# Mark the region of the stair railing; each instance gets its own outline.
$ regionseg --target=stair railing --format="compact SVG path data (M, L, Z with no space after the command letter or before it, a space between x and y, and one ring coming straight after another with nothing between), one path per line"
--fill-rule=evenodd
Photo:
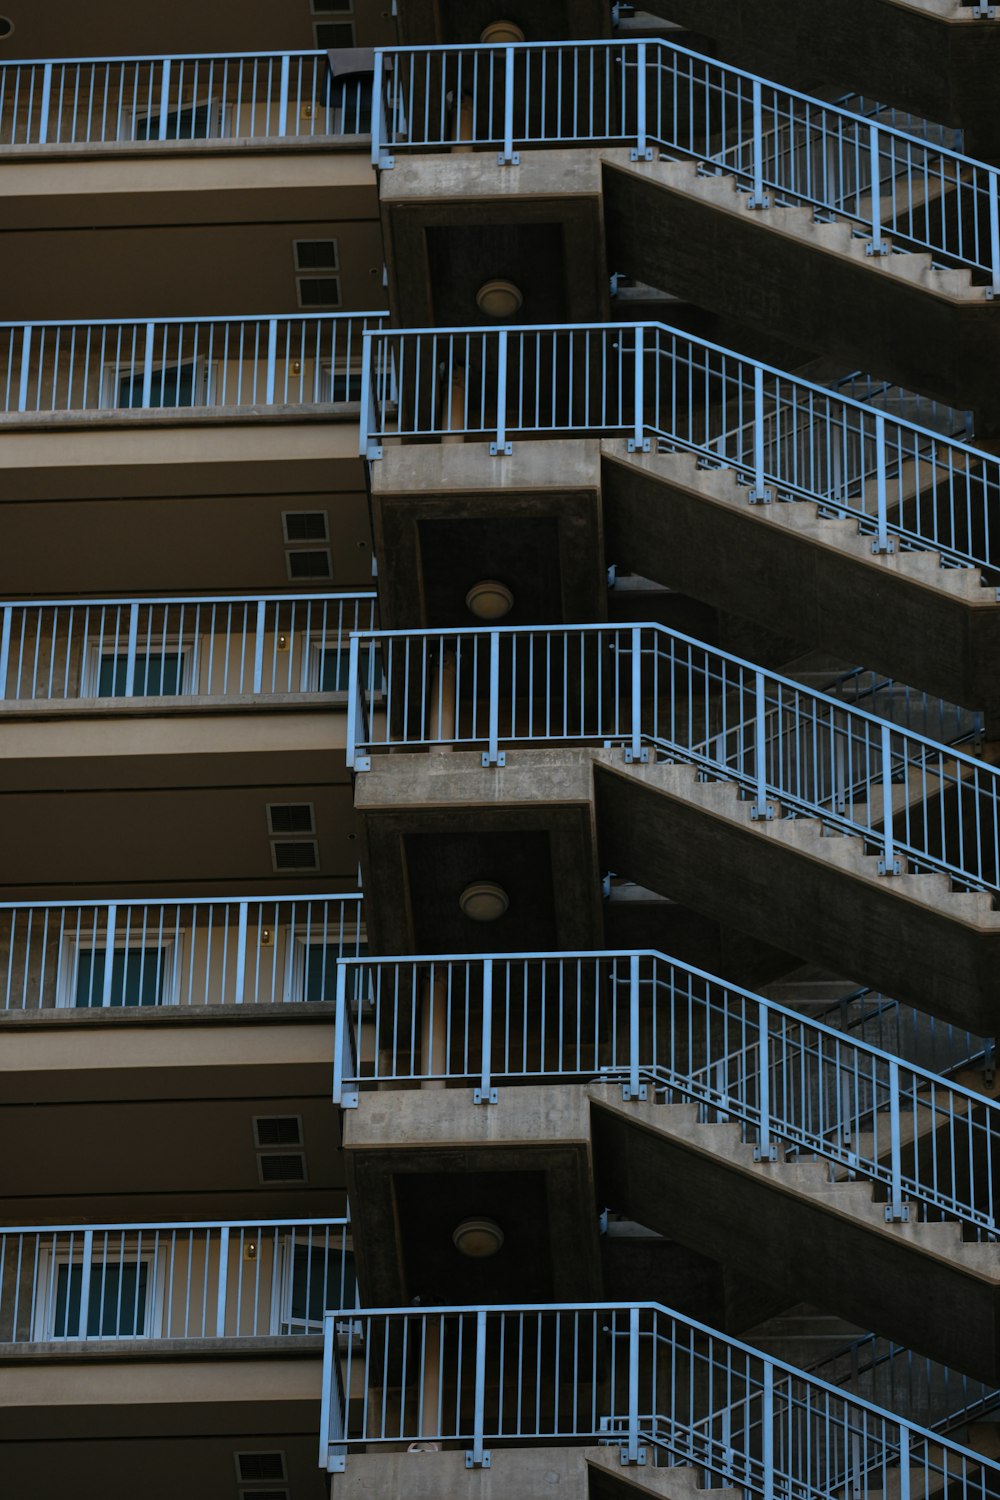
M701 1121L736 1123L760 1162L776 1160L778 1152L828 1163L832 1179L865 1178L886 1200L885 1219L898 1222L914 1215L958 1221L983 1239L997 1234L995 1175L1000 1156L1000 1106L994 1100L680 961L651 951L628 952L344 959L338 965L334 1101L345 1108L357 1107L361 1090L433 1081L472 1089L473 1104L496 1104L500 1086L598 1081L620 1082L624 1099L697 1104Z
M364 727L355 714L348 726L347 763L359 771L371 769L371 753L444 744L481 753L483 767L502 764L508 749L555 744L621 747L626 763L659 761L693 766L705 780L730 782L739 789L753 821L769 821L782 814L816 819L829 831L858 836L878 859L878 873L931 872L945 874L957 889L1000 893L1000 770L983 761L663 626L638 624L413 632L358 632L350 699L380 703L379 713Z
M493 1445L604 1444L617 1448L623 1465L643 1465L656 1448L673 1463L699 1468L717 1485L734 1486L762 1500L778 1495L794 1500L870 1491L928 1500L946 1488L974 1500L996 1491L1000 1465L951 1440L844 1392L691 1319L654 1303L565 1304L360 1310L351 1315L359 1334L346 1345L337 1330L338 1313L327 1314L319 1465L331 1472L344 1471L353 1451L377 1452L382 1445L435 1443L465 1447L467 1468L488 1466Z
M372 156L376 166L391 168L398 152L448 149L457 144L493 151L500 167L517 166L523 147L624 145L634 161L652 161L655 151L698 162L706 172L731 172L753 208L764 211L776 204L797 204L856 225L873 257L898 249L920 250L989 278L988 295L1000 295L1000 170L895 127L877 115L860 114L699 54L666 39L624 40L404 47L376 51Z
M624 437L631 452L670 451L694 454L700 467L730 471L751 505L789 499L814 503L821 515L855 520L876 554L902 549L935 550L946 565L1000 569L1000 457L662 323L633 323L466 329L372 330L363 339L361 452L377 460L385 439L462 438L489 443L491 452L502 456L518 439L583 434Z

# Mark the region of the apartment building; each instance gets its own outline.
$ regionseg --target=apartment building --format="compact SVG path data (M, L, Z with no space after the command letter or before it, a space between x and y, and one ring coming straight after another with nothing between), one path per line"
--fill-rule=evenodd
M982 1497L1000 1492L1000 1284L995 1051L1000 963L1000 407L1000 153L994 110L1000 24L989 5L917 0L792 4L661 2L662 16L590 0L295 3L80 9L50 0L0 19L0 181L6 206L0 376L0 733L4 824L0 932L6 1162L0 1206L0 1465L5 1493L235 1497L663 1495Z

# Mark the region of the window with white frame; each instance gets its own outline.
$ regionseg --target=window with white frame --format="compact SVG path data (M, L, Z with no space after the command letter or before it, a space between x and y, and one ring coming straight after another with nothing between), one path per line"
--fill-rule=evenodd
M197 642L173 636L156 637L156 646L148 649L143 641L135 655L132 691L133 697L180 696L194 694L197 684ZM81 697L111 698L126 696L130 657L123 642L110 640L105 644L94 642L90 645L84 665Z
M214 139L230 134L228 129L230 109L217 98L195 102L182 103L171 109L163 117L158 105L147 106L146 113L123 116L120 133L120 139L140 141L184 141Z
M137 1339L158 1337L162 1322L163 1300L162 1267L157 1268L152 1251L140 1253L136 1242L116 1237L114 1246L96 1246L86 1279L81 1242L71 1251L42 1249L39 1264L39 1284L43 1293L36 1299L33 1338L39 1341L86 1339Z
M215 363L199 357L153 363L147 403L145 396L145 372L143 360L139 357L133 362L110 362L104 365L100 405L104 409L169 409L205 407L213 404L216 381Z
M310 933L306 931L289 932L286 944L286 1000L296 1002L332 1002L336 1000L337 962L342 956L363 957L369 952L367 942L356 938L354 933L346 931L336 942L325 941L321 933ZM353 994L349 997L355 1004L360 1000L362 982L360 973L355 971Z
M173 934L151 941L140 938L134 943L117 942L109 953L106 935L89 935L85 938L66 935L61 942L56 1007L82 1009L152 1007L179 1003L180 963L180 939Z
M350 686L349 674L350 648L339 637L336 644L324 639L310 641L308 650L303 657L302 691L347 694ZM380 654L377 648L363 642L359 647L359 668L363 690L368 696L377 697L384 691L384 675Z
M340 1243L331 1245L283 1240L279 1246L280 1305L275 1309L277 1316L272 1321L272 1332L283 1334L322 1334L324 1315L328 1311L350 1310L357 1306L357 1283L353 1253L344 1251ZM338 1331L349 1332L353 1320L346 1318Z

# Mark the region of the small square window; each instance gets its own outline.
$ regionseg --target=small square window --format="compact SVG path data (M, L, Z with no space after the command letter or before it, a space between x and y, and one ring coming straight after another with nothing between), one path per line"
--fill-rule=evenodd
M337 242L333 240L296 240L294 244L295 267L298 272L320 270L336 271L338 267L338 253Z
M353 22L319 22L314 24L314 29L317 47L324 50L334 50L353 47L355 43Z
M308 512L283 513L283 529L286 543L292 543L328 540L329 531L327 511L312 511Z
M304 277L297 278L298 303L301 308L324 308L339 307L341 300L340 283L337 277Z
M271 804L267 806L268 827L271 835L279 835L305 833L311 833L315 830L313 804Z

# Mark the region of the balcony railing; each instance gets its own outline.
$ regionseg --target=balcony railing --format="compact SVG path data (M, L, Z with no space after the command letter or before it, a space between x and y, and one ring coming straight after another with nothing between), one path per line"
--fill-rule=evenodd
M327 1308L353 1308L357 1297L348 1218L245 1222L198 1222L14 1228L0 1230L0 1351L35 1345L66 1345L68 1353L86 1343L176 1340L235 1340L320 1336Z
M250 1007L336 1000L336 960L365 952L362 893L344 894L140 902L136 901L0 904L0 1014L45 1012L55 1017L129 1008L246 1006Z
M983 1238L997 1234L994 1173L1000 1157L1000 1107L992 1100L665 955L651 952L345 960L339 965L334 1100L346 1106L357 1105L359 1089L435 1080L474 1088L475 1103L495 1101L498 1085L597 1081L620 1082L627 1101L654 1097L665 1104L696 1103L704 1121L736 1123L760 1160L814 1158L829 1164L830 1179L865 1178L886 1198L886 1220L949 1218L970 1226ZM356 1027L351 1018L353 996L365 997Z
M313 698L347 694L350 632L369 626L374 617L374 593L320 594L14 602L0 605L0 707L33 702L140 699L251 699L263 694Z
M1000 892L1000 771L983 761L665 627L649 625L371 633L352 636L347 738L348 765L368 771L372 753L442 744L481 752L484 766L502 764L507 748L577 744L624 748L626 761L666 760L695 766L705 779L731 781L747 800L750 819L768 821L780 812L816 818L828 829L859 836L879 858L879 874L902 874L904 858L912 871L945 873L958 889Z
M826 1495L895 1494L928 1500L946 1490L969 1500L997 1492L1000 1466L992 1460L655 1303L362 1310L354 1316L359 1336L343 1349L336 1312L327 1315L319 1464L330 1471L344 1470L352 1451L408 1442L434 1442L464 1447L470 1468L487 1463L491 1445L615 1444L624 1464L644 1463L648 1449L705 1472L704 1482L733 1486L750 1496L810 1500Z
M210 411L252 415L273 407L351 408L361 399L362 332L381 327L386 314L374 312L198 319L119 320L0 324L0 419L14 420L88 413L131 414L154 411L193 415Z
M156 142L175 147L248 140L292 143L368 135L370 129L371 77L333 78L326 51L294 51L267 53L200 54L153 57L111 57L10 62L0 65L0 149L35 146L145 148Z
M935 259L968 268L988 279L993 295L1000 294L1000 170L868 116L791 90L663 39L385 49L376 55L376 97L372 128L372 159L384 168L392 165L394 152L470 146L495 151L500 165L518 162L521 148L615 144L631 147L632 159L653 160L654 151L698 162L706 172L733 174L754 209L791 204L810 207L818 218L845 219L866 239L870 255L883 255L891 248L931 252Z
M387 328L367 334L361 429L362 451L377 459L385 438L465 437L490 442L491 453L509 453L512 439L583 434L624 437L633 451L688 451L706 468L730 470L751 504L790 500L812 502L823 515L851 518L872 541L873 553L910 549L938 551L946 564L1000 570L1000 459L967 444L661 323L397 331Z

